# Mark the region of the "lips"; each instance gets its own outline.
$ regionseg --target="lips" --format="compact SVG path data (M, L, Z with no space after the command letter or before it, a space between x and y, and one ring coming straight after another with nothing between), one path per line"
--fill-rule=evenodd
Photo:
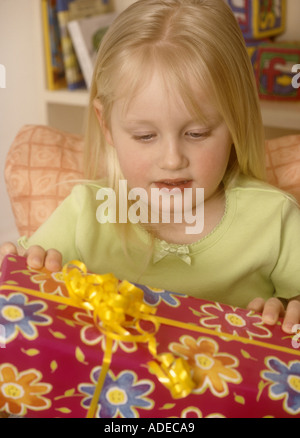
M192 184L192 180L184 179L165 179L167 180L162 180L155 182L155 186L160 189L165 189L170 190L175 189L179 189L182 191L186 188L191 188Z

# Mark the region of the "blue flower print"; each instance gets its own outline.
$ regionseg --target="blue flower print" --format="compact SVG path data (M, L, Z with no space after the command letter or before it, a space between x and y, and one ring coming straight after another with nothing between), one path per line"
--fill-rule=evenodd
M98 418L112 418L120 416L126 418L138 418L139 416L136 408L148 409L152 409L154 404L153 401L145 397L153 390L153 382L146 380L137 381L137 377L135 373L127 370L121 372L116 378L110 369L106 376L98 402L98 409L96 414ZM89 408L102 367L95 367L91 373L91 379L94 384L83 384L79 385L79 391L87 395L82 402L83 407Z
M275 357L270 357L266 359L266 363L270 370L262 372L262 377L272 382L269 388L269 395L272 400L284 399L283 407L286 412L294 415L300 413L300 361L290 361L287 365Z
M4 326L5 340L6 343L10 342L17 337L19 330L23 335L24 337L30 340L35 339L38 335L35 325L47 325L53 322L51 317L40 313L47 309L47 305L41 301L30 301L29 303L26 296L20 293L13 293L7 297L0 294L0 325Z
M153 306L157 306L161 301L163 301L170 306L174 307L178 307L180 304L179 302L176 298L176 296L180 297L185 297L186 295L178 293L175 293L162 289L151 288L147 286L136 284L135 284L138 288L142 289L144 293L144 301L148 304Z

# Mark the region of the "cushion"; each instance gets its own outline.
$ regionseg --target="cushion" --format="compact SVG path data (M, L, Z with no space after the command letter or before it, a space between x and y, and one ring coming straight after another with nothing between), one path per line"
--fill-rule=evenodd
M266 141L266 156L267 176L268 182L281 189L293 195L297 200L300 205L300 135L290 135Z
M69 193L76 182L83 178L83 141L82 137L67 133L47 126L31 125L25 125L18 133L8 153L5 168L5 179L18 231L22 235L30 236L50 215Z

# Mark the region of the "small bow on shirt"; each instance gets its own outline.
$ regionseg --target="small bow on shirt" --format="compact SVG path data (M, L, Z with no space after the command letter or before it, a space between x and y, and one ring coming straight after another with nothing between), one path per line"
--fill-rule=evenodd
M161 241L159 247L154 254L153 258L153 262L156 263L163 259L165 257L169 255L174 255L178 257L184 262L189 265L191 265L191 258L189 254L189 249L187 245L169 245L167 242Z

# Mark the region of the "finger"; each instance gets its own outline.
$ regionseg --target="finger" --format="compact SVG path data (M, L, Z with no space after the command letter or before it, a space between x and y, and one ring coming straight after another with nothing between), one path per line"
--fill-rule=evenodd
M252 310L256 312L262 313L265 304L265 300L259 297L257 297L250 302L247 307L248 310Z
M278 321L279 317L284 315L285 310L283 305L281 301L276 298L270 298L270 299L266 301L265 305L263 310L262 317L263 322L269 325L274 325Z
M45 260L45 266L49 271L56 272L61 270L62 268L62 257L61 253L54 249L49 249L47 252Z
M44 265L45 262L46 252L42 247L35 245L30 247L29 247L27 251L26 250L27 261L28 265L33 268L37 269L41 269Z
M13 243L9 242L5 242L5 243L1 245L0 250L0 265L1 267L4 257L7 256L9 254L17 254L17 249L15 245Z
M0 254L3 255L13 254L17 254L17 249L15 245L11 242L6 242L2 244L0 248Z
M292 329L295 324L299 324L300 322L300 302L297 300L291 300L288 305L286 311L282 327L283 331L287 333L293 333Z

